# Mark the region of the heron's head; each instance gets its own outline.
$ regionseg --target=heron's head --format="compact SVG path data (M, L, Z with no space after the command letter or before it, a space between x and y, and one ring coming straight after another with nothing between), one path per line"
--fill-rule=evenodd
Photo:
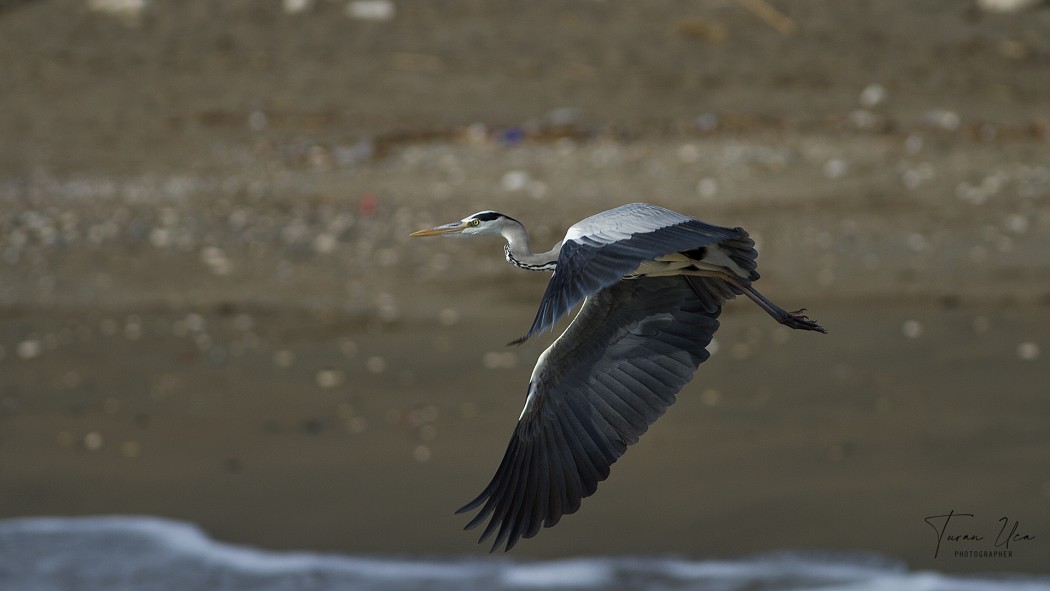
M438 236L436 235L456 236L501 235L503 229L510 223L519 223L508 216L494 211L483 211L471 215L461 220L414 232L410 236L415 237Z

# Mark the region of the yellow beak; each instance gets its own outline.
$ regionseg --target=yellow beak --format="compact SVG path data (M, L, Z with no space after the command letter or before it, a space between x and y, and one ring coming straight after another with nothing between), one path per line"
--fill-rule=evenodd
M461 233L467 226L461 221L457 221L439 226L414 232L409 235L412 237L422 237Z

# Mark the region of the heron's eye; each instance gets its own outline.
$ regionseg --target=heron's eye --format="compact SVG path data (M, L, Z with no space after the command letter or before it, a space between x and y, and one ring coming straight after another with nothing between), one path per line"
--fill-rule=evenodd
M476 219L472 219L471 221L470 219L469 225L473 226L477 226L480 224L480 220Z

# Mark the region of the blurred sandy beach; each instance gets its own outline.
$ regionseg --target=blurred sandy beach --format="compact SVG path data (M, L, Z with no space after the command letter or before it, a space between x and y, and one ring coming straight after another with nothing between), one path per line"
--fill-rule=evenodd
M503 345L527 329L548 277L507 266L499 242L409 239L409 232L491 208L521 219L544 249L585 215L632 201L653 202L716 224L746 227L759 243L760 291L787 309L805 307L831 334L793 334L745 300L726 306L714 353L670 410L619 463L581 510L513 551L523 557L622 555L736 556L781 550L857 550L884 553L939 572L1046 571L1050 552L1050 69L1050 9L1043 5L1001 15L965 2L774 2L797 28L780 32L736 2L380 3L364 13L345 2L145 2L139 9L114 14L103 2L67 3L40 0L0 3L0 375L0 516L146 514L195 522L217 539L260 547L384 555L475 555L483 552L452 511L479 492L495 469L522 405L529 373L550 335L514 349ZM949 531L981 535L983 542L941 540L926 519L953 512L972 514ZM1010 556L972 558L966 551L1011 550Z

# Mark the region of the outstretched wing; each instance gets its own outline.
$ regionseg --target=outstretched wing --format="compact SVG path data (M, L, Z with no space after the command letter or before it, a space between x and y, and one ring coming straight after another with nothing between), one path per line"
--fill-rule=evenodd
M717 327L723 297L709 289L706 281L682 275L623 281L590 297L567 330L541 355L530 381L525 405L498 471L481 494L457 512L482 508L467 526L468 530L489 520L479 542L496 533L492 550L505 542L508 550L522 537L533 537L542 526L554 526L563 515L576 512L582 499L594 493L598 483L607 477L611 466L675 400L676 395L708 356L706 349Z
M563 241L554 273L541 300L535 320L526 335L515 342L521 342L536 334L552 328L558 320L586 297L610 286L638 268L640 264L671 253L692 250L733 238L748 238L743 228L726 228L705 223L658 206L642 203L626 205L591 216L570 227Z

